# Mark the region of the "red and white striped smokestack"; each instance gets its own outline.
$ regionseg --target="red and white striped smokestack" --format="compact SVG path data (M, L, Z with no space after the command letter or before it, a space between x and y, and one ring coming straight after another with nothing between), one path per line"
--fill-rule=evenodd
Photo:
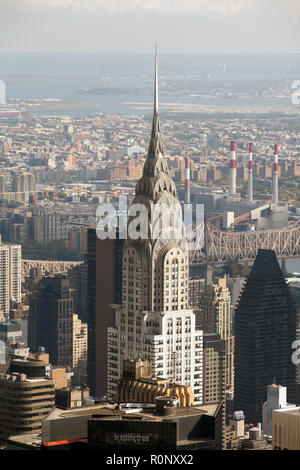
M231 141L230 146L231 153L230 160L230 168L229 173L230 171L229 180L229 195L231 196L236 194L236 157L235 153L236 147L236 143L235 141Z
M253 144L251 143L249 143L249 150L248 169L248 202L253 202L253 158Z
M190 159L191 158L187 157L185 159L185 202L186 204L190 204Z
M278 204L278 146L279 145L275 144L274 154L273 173L273 203L276 207Z

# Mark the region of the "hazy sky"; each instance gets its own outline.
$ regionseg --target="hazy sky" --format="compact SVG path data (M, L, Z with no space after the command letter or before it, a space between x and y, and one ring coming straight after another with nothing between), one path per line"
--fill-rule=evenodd
M154 41L158 40L159 52L287 52L300 52L300 0L0 0L0 53L25 52L152 52Z

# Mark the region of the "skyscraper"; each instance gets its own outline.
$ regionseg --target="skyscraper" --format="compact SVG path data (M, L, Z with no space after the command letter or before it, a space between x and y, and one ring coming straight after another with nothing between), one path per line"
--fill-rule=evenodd
M203 385L203 400L204 404L216 403L222 401L225 403L225 387L226 383L225 376L226 365L225 358L225 341L221 339L219 334L215 333L204 333L203 338L203 374L204 378Z
M254 424L262 420L262 406L267 398L267 386L275 381L288 389L288 400L293 403L295 390L295 367L292 361L292 344L296 336L296 310L287 284L281 271L274 250L259 250L253 266L237 307L235 317L235 409L244 411L246 422Z
M95 228L88 228L88 235L87 274L87 302L88 324L88 385L93 395L102 395L106 394L107 388L107 328L114 325L114 313L111 307L112 304L120 303L121 299L122 281L122 251L124 240L118 238L101 240L97 236Z
M226 390L234 391L234 338L232 330L232 312L231 297L229 289L227 286L227 276L221 279L218 279L218 283L206 286L203 289L199 299L199 310L198 323L205 333L215 333L219 334L221 339L225 341L225 349L226 353L225 358L225 386Z
M70 284L71 295L73 299L73 310L77 313L80 320L87 323L87 275L87 260L85 257L85 262L78 265L68 270L68 277Z
M161 136L158 109L157 62L157 56L155 62L155 78L154 109L151 138L146 161L144 165L143 174L136 187L136 193L132 204L140 204L147 208L147 237L135 239L129 235L123 246L122 275L122 303L115 308L115 326L108 328L108 395L114 398L118 381L122 374L123 360L140 358L151 360L153 376L166 378L181 384L191 386L194 391L194 403L202 403L203 361L203 332L195 329L195 314L188 306L188 282L189 260L182 218L180 216L179 227L172 221L172 208L180 208L175 185L169 174L168 166L165 159ZM170 216L169 226L163 227L162 217L154 218L156 224L152 224L153 216L162 206L165 214ZM140 227L141 231L146 227ZM156 227L158 231L154 234Z
M30 348L32 352L37 352L41 346L45 347L47 353L49 353L51 363L55 365L73 366L73 300L71 297L68 279L63 276L58 276L45 278L39 290L30 296L30 311L28 327L28 339Z
M81 385L86 382L87 368L87 346L88 328L87 324L83 322L79 319L77 314L73 314L73 361L74 383L77 385Z
M11 435L38 432L41 428L42 421L49 413L55 404L55 386L54 379L50 378L48 370L50 366L43 360L39 360L21 357L17 358L12 358L11 362L7 366L5 373L0 373L0 441L4 440Z
M17 302L21 302L21 279L22 275L21 270L21 245L3 244L1 242L1 236L0 239L0 317L1 319L1 314L8 318L11 298Z
M34 215L31 223L32 227L33 236L36 241L43 243L49 243L54 240L66 240L66 226L61 215L54 211L42 210L38 210Z

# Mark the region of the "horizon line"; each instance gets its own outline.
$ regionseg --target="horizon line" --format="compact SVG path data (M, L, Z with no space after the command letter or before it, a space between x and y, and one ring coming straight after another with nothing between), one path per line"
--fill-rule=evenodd
M99 51L49 51L16 51L8 52L0 51L0 55L29 54L41 54L58 55L69 54L76 55L85 54L89 55L93 54L110 55L152 55L153 57L153 52L147 52L113 51L109 52ZM244 52L179 52L162 52L160 51L159 55L224 55L288 55L300 55L300 51L288 52L282 52L278 51L274 52L267 51L263 52L262 51Z

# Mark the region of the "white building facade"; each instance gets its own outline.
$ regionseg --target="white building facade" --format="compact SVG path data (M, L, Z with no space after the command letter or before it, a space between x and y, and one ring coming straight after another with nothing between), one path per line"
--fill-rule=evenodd
M267 401L263 405L262 415L263 415L262 429L263 435L272 436L273 414L273 410L287 410L292 409L296 407L296 405L287 403L287 388L280 385L272 384L267 387Z
M2 314L4 317L8 317L10 305L10 300L13 299L17 302L21 302L21 283L22 279L21 262L21 245L6 244L2 244L0 239L0 319Z

